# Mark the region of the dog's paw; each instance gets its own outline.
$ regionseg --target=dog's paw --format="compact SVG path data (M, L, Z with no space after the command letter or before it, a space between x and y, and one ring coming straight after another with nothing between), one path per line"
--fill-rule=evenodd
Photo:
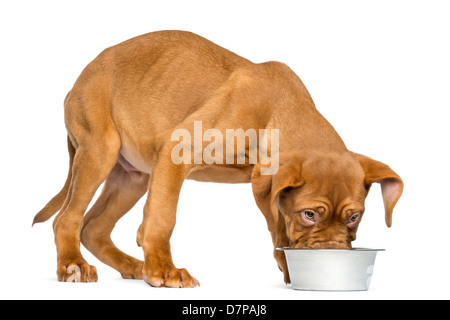
M98 282L98 277L96 268L87 264L85 261L80 263L74 263L59 265L57 269L57 273L58 281L65 282Z
M186 269L169 268L167 269L152 269L148 272L145 270L149 268L144 267L144 271L143 276L145 282L150 285L154 287L160 287L183 288L192 288L200 286L199 282L195 278L190 275Z
M120 271L122 278L127 279L143 279L143 270L144 262L136 259L124 266Z

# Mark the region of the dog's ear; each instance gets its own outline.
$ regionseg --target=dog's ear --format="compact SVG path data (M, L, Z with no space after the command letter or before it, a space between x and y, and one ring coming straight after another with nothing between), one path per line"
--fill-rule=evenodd
M278 208L276 204L276 198L281 191L289 187L300 187L305 183L301 177L302 158L299 152L291 153L281 154L279 158L279 168L276 174L270 175L265 175L261 174L261 169L270 167L270 164L265 165L258 163L254 168L252 174L252 189L257 205L267 220L269 231L273 232L278 224L278 219L279 215Z
M385 218L387 227L391 227L392 223L392 212L403 191L403 181L390 167L383 163L362 155L354 153L354 155L361 165L365 173L365 177L364 181L367 191L374 182L380 183L385 210Z

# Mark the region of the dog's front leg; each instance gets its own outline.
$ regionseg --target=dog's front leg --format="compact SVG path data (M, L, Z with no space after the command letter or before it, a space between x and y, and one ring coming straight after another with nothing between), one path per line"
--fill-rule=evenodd
M188 273L186 269L177 269L173 264L170 248L170 238L175 225L177 205L180 190L184 180L187 175L189 169L185 164L176 165L171 161L170 154L167 158L163 152L153 165L151 178L149 195L144 210L144 218L142 226L142 234L141 245L144 251L145 261L143 271L143 277L146 283L156 287L194 287L199 286L198 281Z
M281 235L274 232L272 232L272 237L274 245L274 252L273 250L275 260L276 260L279 268L283 273L284 278L284 282L287 284L291 283L287 265L285 254L284 252L277 249L278 248L288 247L289 245L289 241L285 235L281 234Z

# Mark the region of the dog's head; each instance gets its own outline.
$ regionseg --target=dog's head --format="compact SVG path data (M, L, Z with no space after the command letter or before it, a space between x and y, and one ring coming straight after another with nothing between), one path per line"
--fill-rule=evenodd
M273 233L285 233L289 243L274 243L278 246L287 245L293 248L351 248L351 243L356 237L356 231L364 213L364 202L372 183L380 183L384 202L386 223L389 228L392 222L392 213L395 205L402 194L403 183L400 177L385 164L361 155L349 152L340 154L306 153L295 152L280 155L278 172L273 175L261 175L262 164L255 165L252 176L252 186L257 205L266 217L269 229Z

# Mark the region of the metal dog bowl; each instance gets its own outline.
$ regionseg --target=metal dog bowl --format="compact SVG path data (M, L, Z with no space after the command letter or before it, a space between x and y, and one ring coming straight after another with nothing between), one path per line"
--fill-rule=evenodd
M374 268L375 259L378 252L385 249L370 249L366 248L342 249L306 249L278 248L277 249L285 252L292 288L299 290L338 291L363 291L369 289L371 279Z

